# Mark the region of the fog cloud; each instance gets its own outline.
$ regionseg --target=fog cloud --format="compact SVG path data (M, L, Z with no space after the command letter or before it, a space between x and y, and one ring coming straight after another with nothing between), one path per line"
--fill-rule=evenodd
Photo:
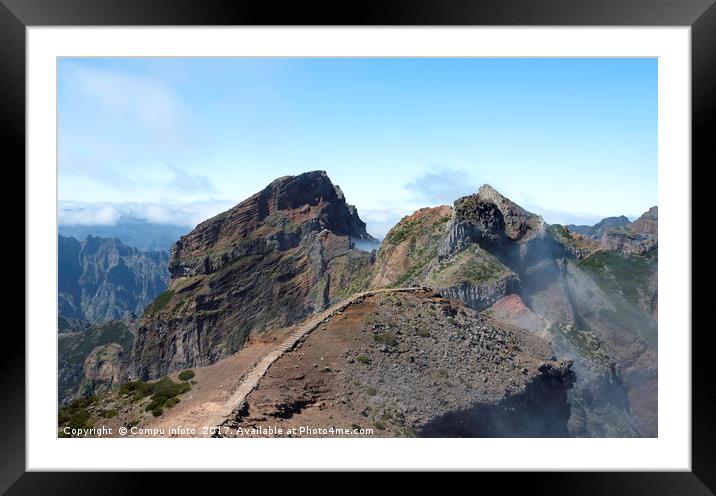
M461 197L476 193L479 188L473 177L466 171L437 166L424 174L413 179L406 183L405 188L410 192L414 199L424 206L435 206L443 204L452 205L455 200Z
M59 224L66 225L113 225L123 222L139 221L184 226L193 226L226 210L231 207L234 203L221 200L214 200L182 204L144 203L96 203L60 202L59 213Z

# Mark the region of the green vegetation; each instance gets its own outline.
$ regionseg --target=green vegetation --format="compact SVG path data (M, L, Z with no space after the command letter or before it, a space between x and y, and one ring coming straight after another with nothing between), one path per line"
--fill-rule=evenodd
M429 331L423 328L419 328L417 331L418 336L420 337L427 338L431 336Z
M173 295L173 290L167 290L159 295L150 305L146 307L143 313L144 316L148 316L153 315L161 311L168 303L171 299Z
M131 421L125 422L124 426L128 428L128 429L138 425L140 422L140 420L138 419L132 419Z
M405 256L408 265L404 271L397 280L388 285L392 287L399 287L418 279L432 260L437 256L439 242L451 217L447 216L436 216L437 212L424 212L411 219L403 219L388 233L378 253L377 267L380 267L390 259L396 246L407 240L408 244Z
M135 381L124 384L120 390L120 394L125 395L131 395L131 401L135 402L151 395L151 400L145 408L145 411L150 411L156 416L162 415L164 407L171 407L180 401L175 397L191 390L191 383L184 381L179 383L175 382L168 377L164 377L158 381L154 382Z
M359 254L352 253L347 256L345 266L342 272L339 285L340 289L336 292L341 298L345 298L351 295L368 289L372 276L371 254L363 252Z
M590 330L583 330L575 328L568 329L562 325L554 325L549 328L549 333L553 338L555 343L568 349L574 349L581 356L605 365L609 362L609 357L598 338Z
M194 378L195 374L193 370L189 369L185 370L184 370L178 374L178 379L181 381L187 381Z
M370 386L366 388L366 393L370 396L374 396L377 392L376 388Z
M76 371L81 371L85 360L89 354L95 347L115 343L120 345L127 352L132 349L133 335L122 321L114 321L105 324L95 325L81 332L58 334L58 360L59 378L58 385L61 399L67 394L78 391L84 376Z
M397 339L391 333L383 331L384 332L378 332L373 334L373 337L376 342L381 344L385 344L391 347L397 347L398 343Z
M601 251L579 261L579 267L588 272L599 286L609 297L614 310L600 309L599 318L618 329L633 329L646 341L653 346L657 346L657 326L655 320L649 317L649 310L650 298L653 291L653 279L657 274L658 256L655 250L646 255L624 255L619 253L607 251Z
M359 363L366 364L370 364L371 362L371 358L365 355L358 355L356 358L356 359Z
M512 272L490 253L476 245L472 245L451 258L442 262L436 271L430 274L428 283L437 287L448 287L464 282L472 283L477 282L481 283L494 281Z
M375 428L379 430L385 430L386 426L380 421L375 421L374 424Z
M60 408L58 412L58 423L60 427L59 436L66 437L63 431L64 426L73 429L87 429L91 428L93 424L90 420L90 413L88 409L97 402L97 398L94 396L83 398L74 399L71 403Z
M173 308L171 312L172 314L176 314L180 312L185 306L186 308L187 303L186 299L182 298Z
M600 251L579 261L580 267L593 275L596 281L607 294L622 294L624 298L629 304L638 305L646 290L649 286L650 277L656 273L658 261L656 252L651 252L646 255L624 255L620 253L609 251Z
M117 416L118 412L116 409L112 409L108 410L103 410L99 415L105 418L112 418L116 416Z
M575 245L576 243L565 226L558 224L550 224L546 226L547 232L553 236L557 240L569 245Z

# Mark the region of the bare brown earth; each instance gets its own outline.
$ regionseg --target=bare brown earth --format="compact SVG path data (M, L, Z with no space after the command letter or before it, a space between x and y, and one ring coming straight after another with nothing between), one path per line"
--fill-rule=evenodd
M534 332L541 332L542 337L548 340L549 334L545 331L548 326L548 321L528 308L524 303L520 296L516 294L511 294L502 298L493 304L485 313L498 320L509 323Z
M569 362L558 361L545 341L535 335L484 316L427 288L401 288L360 293L335 305L300 324L253 337L242 351L208 366L194 368L193 389L179 397L181 401L156 418L144 410L150 398L135 402L118 394L103 400L94 410L116 408L119 415L95 425L113 426L116 435L120 426L134 426L142 431L129 433L141 437L194 437L295 436L299 437L408 436L566 436L569 411L565 395L575 379Z
M246 373L253 365L257 356L274 347L291 328L273 330L250 338L242 350L209 366L194 368L195 376L192 380L192 390L179 396L180 402L172 408L165 409L164 414L156 418L144 409L149 402L150 398L134 403L116 393L104 399L101 409L115 409L119 412L116 417L99 421L94 427L111 427L115 437L119 435L117 430L121 427L136 424L138 428L155 429L164 429L164 434L160 437L200 437L205 427L210 427L206 422L219 410ZM181 432L182 429L194 429L195 434L189 434L188 430ZM177 382L178 373L169 376ZM140 435L137 437L154 437L150 435ZM170 430L178 430L176 434Z
M159 418L151 418L141 426L152 429L162 429L166 432L179 427L193 429L196 434L180 433L173 437L200 437L210 434L209 428L213 427L208 420L216 417L246 374L253 366L257 357L276 346L291 328L272 330L262 335L252 336L247 345L238 352L209 366L192 369L196 374L193 380L197 383L191 391L182 395L180 403L168 410ZM177 374L170 376L175 379Z
M224 424L223 436L360 437L395 437L425 435L510 435L506 432L493 431L495 419L505 414L500 405L505 402L518 411L528 405L533 408L530 421L520 423L527 436L530 422L541 423L545 400L550 410L549 426L539 425L541 435L558 435L552 424L566 423L569 411L566 401L566 390L571 384L567 365L557 360L550 362L551 350L545 341L521 330L500 324L429 290L411 292L374 294L354 303L309 334L298 345L275 361L232 419ZM554 382L546 378L555 370Z

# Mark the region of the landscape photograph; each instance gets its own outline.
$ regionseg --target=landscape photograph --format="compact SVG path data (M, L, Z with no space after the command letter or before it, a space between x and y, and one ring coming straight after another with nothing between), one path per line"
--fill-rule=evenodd
M94 58L58 58L57 340L57 436L61 438L103 437L216 438L658 438L658 329L657 58L284 58L280 57Z

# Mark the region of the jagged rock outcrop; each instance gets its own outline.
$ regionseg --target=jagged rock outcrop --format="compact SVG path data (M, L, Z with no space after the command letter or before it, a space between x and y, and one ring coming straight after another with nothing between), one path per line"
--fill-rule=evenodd
M68 318L85 320L91 323L101 323L122 318L127 313L139 314L158 295L166 289L168 279L167 264L169 255L165 252L143 252L124 244L120 240L89 236L81 242L71 237L58 236L58 266L59 314Z
M581 226L569 225L565 227L573 239L578 243L583 238L590 241L588 251L593 252L600 249L619 252L628 255L633 254L642 255L658 247L658 207L651 208L631 224L626 216L606 218L593 226Z
M113 342L107 344L98 346L93 349L84 361L83 370L84 378L79 388L79 395L84 396L97 395L118 387L121 383L126 381L128 369L128 353L126 353L122 345Z
M278 178L261 191L229 210L200 224L173 246L169 268L171 279L168 291L159 297L145 312L141 320L133 354L133 374L141 378L155 378L179 368L210 363L238 350L250 333L291 324L368 285L373 255L355 248L355 241L373 241L354 207L347 204L342 191L332 184L324 170Z
M600 241L606 231L611 229L623 227L628 227L632 224L626 216L622 215L623 216L606 217L593 226L583 225L574 225L572 224L565 226L570 232L577 233L585 237Z
M638 234L644 234L656 236L658 235L658 206L652 207L638 218L631 226L631 232Z
M621 252L627 255L631 254L642 255L649 252L658 246L658 207L652 207L631 225L622 228L606 230L600 240L602 248L608 250Z
M95 385L100 385L99 390L106 390L105 386L112 387L118 383L113 379L123 377L119 370L127 372L129 355L134 337L130 325L126 322L114 321L108 323L93 325L74 332L66 332L58 334L58 401L61 406L79 396L87 396L95 393Z
M375 288L409 284L425 285L439 290L442 294L462 301L477 310L484 310L503 297L520 291L523 274L530 274L530 268L563 256L574 256L579 253L578 248L554 234L540 217L527 211L504 197L487 184L475 194L458 199L452 208L445 206L429 209L422 209L403 219L388 234L377 254L375 273L372 283Z

